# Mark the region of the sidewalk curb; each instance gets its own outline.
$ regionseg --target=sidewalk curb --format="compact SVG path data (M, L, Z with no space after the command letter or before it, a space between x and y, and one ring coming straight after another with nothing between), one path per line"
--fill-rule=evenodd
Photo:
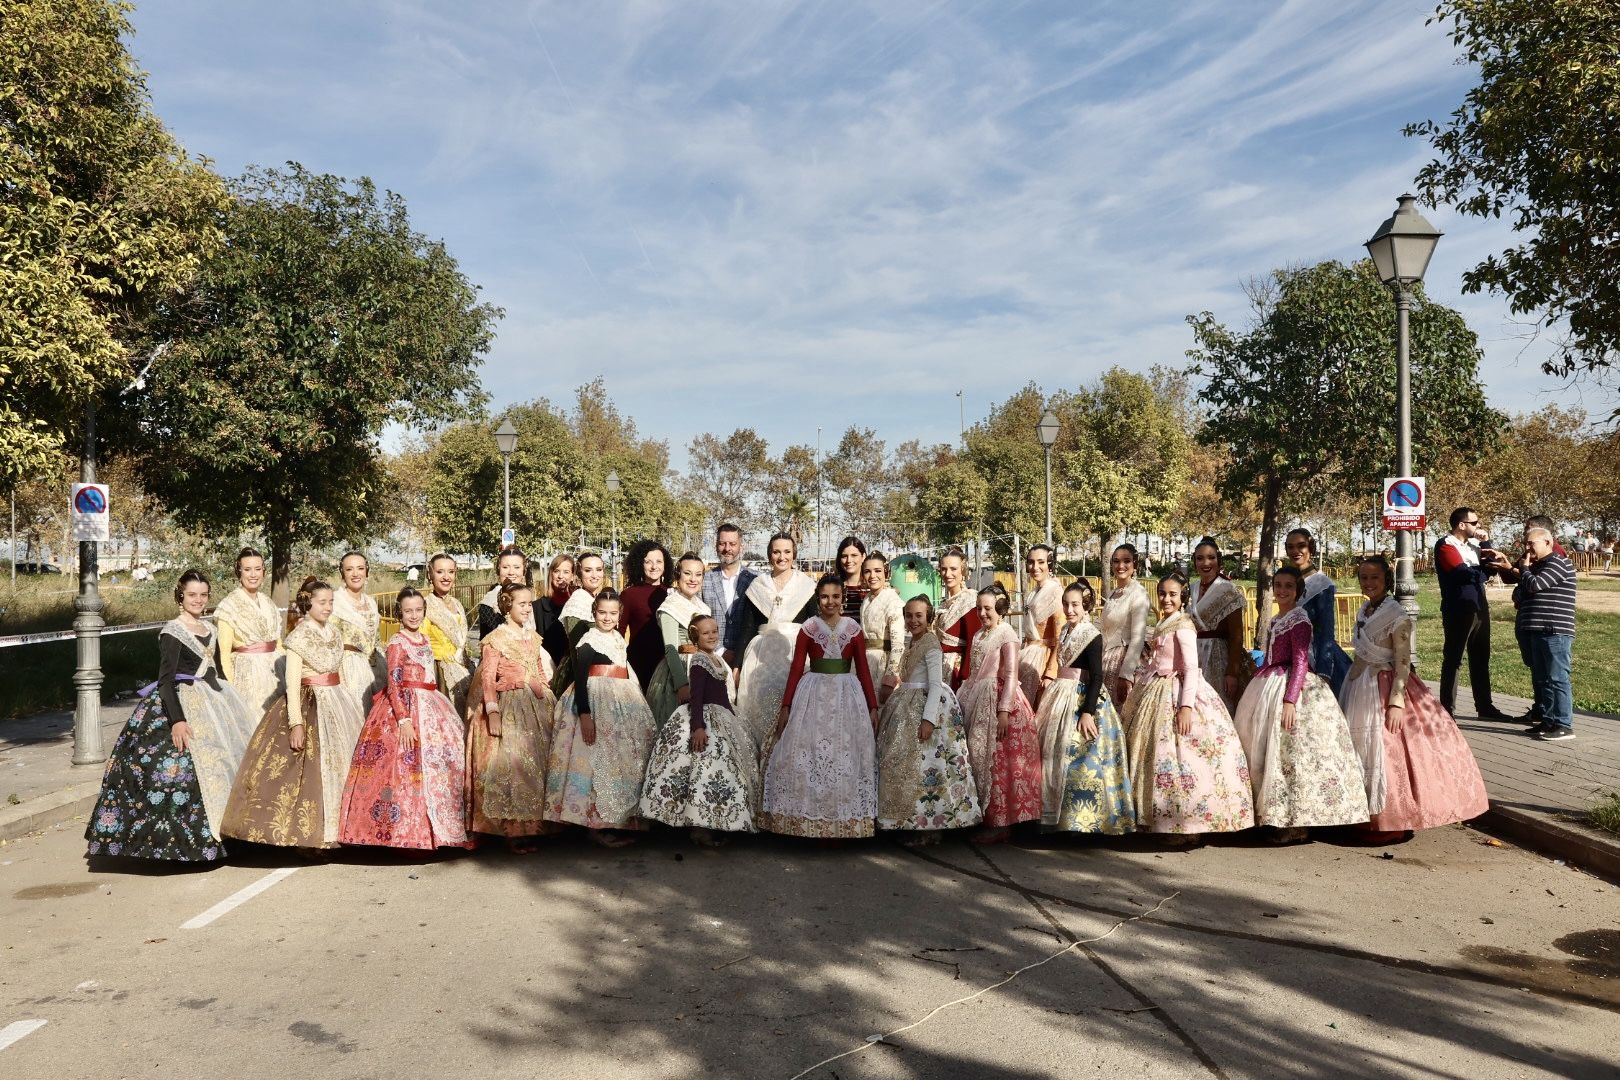
M1474 822L1475 826L1498 832L1538 852L1563 859L1570 865L1620 882L1620 841L1590 828L1544 815L1493 804L1490 810Z
M9 841L58 823L84 817L93 807L101 789L101 779L84 781L36 799L31 799L21 805L0 807L0 841Z

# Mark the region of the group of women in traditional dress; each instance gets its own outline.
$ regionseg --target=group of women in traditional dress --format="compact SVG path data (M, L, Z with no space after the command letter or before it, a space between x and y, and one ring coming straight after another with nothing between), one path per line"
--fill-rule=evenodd
M1314 541L1297 529L1273 584L1278 613L1265 624L1256 661L1242 640L1247 598L1221 571L1221 549L1207 537L1193 551L1194 580L1174 570L1146 590L1132 545L1116 548L1101 599L1085 579L1063 586L1047 546L1032 547L1019 625L999 583L973 592L960 549L940 557L941 600L899 597L884 557L851 537L839 545L839 570L816 580L800 570L794 538L778 533L767 544L768 569L746 586L730 651L702 595L706 563L647 541L632 549L624 593L607 588L605 560L593 552L553 559L539 594L523 551L510 547L496 561L497 582L470 617L455 596L456 560L439 554L428 565L429 593L406 587L395 599L400 629L382 644L364 555L344 555L338 588L311 577L297 589L290 632L263 591L264 560L249 548L236 560L237 589L220 602L208 627L209 581L189 570L175 590L181 613L161 631L159 680L146 689L114 749L87 833L91 853L202 861L222 857L227 838L320 851L346 843L422 850L474 847L479 835L503 838L517 854L572 826L606 847L624 846L655 822L691 830L695 842L718 846L727 834L764 831L834 842L884 831L920 845L958 828L991 843L1025 822L1051 833L1162 833L1170 844L1261 825L1277 843L1305 839L1313 827L1355 826L1351 836L1380 843L1485 812L1485 789L1466 741L1411 668L1412 624L1391 596L1388 562L1363 559L1353 664L1335 642L1333 581L1313 567Z

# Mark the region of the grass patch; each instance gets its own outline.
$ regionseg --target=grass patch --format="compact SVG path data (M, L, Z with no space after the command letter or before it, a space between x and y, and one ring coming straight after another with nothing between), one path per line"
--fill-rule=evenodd
M1620 837L1620 793L1611 793L1588 811L1587 816L1588 823L1597 828Z
M1583 711L1609 713L1620 712L1620 666L1613 665L1612 658L1620 653L1620 614L1577 611L1571 674L1574 708ZM1529 668L1522 662L1514 629L1514 610L1507 592L1492 593L1491 617L1492 643L1491 683L1493 692L1532 698ZM1420 675L1438 692L1443 639L1438 588L1431 582L1420 582L1417 645ZM1469 685L1466 659L1459 677L1459 687ZM1472 699L1459 688L1458 700L1471 708Z

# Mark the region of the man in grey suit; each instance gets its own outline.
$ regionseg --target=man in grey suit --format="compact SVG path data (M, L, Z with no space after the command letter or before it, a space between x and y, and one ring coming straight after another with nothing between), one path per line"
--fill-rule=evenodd
M705 573L701 595L718 623L725 660L735 669L742 662L735 650L736 639L741 630L740 617L747 589L757 575L755 571L741 565L742 531L737 525L727 522L718 526L715 544L719 564Z

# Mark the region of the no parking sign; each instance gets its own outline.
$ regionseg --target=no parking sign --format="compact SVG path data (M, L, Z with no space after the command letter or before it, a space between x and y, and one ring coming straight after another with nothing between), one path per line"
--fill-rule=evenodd
M1383 528L1395 531L1422 531L1426 525L1426 483L1424 477L1398 477L1384 479L1384 495L1382 512Z
M109 489L107 485L91 483L77 483L72 486L70 512L73 534L76 541L108 542L110 538Z

